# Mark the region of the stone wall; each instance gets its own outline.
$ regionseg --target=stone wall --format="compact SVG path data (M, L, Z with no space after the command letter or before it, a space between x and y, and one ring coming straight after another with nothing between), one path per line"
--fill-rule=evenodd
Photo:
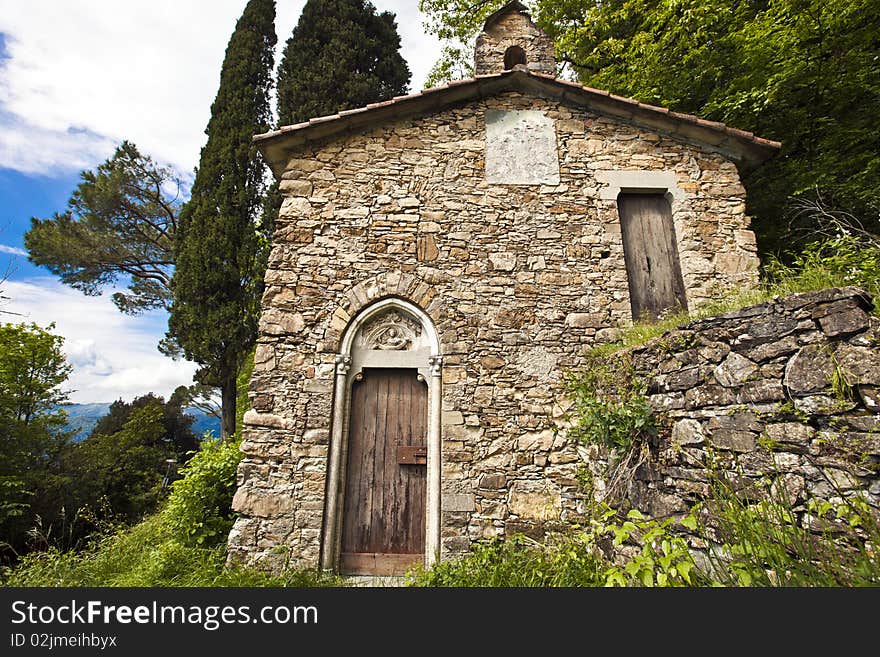
M811 519L804 503L807 498L830 499L859 491L871 505L880 510L880 320L870 316L871 298L854 287L795 295L727 314L696 321L630 351L636 375L647 379L651 404L663 419L664 430L651 452L651 459L638 469L625 494L630 505L658 518L682 513L709 491L706 467L710 453L715 467L730 474L746 489L758 490L757 482L766 477L783 486L797 516L809 526ZM596 448L582 451L594 475L594 498L604 497L607 469Z
M280 185L284 198L268 268L259 339L234 506L241 515L228 539L231 557L274 564L291 563L315 566L319 557L336 355L342 334L357 312L379 298L398 295L425 310L437 328L442 345L442 556L466 550L474 539L497 535L525 525L574 518L582 502L577 489L578 453L556 430L563 412L557 404L565 369L582 367L584 347L615 337L615 327L632 319L614 187L619 173L668 182L683 276L691 308L721 289L748 286L755 282L757 258L736 166L716 153L553 101L510 92L427 117L404 120L306 149L289 163ZM487 184L484 167L487 110L537 110L552 119L559 150L559 186Z
M529 70L556 76L555 48L552 39L536 26L526 14L513 11L500 17L484 32L478 36L475 48L475 73L481 75L503 72L504 68L505 52L512 46L522 47L526 55L526 65Z

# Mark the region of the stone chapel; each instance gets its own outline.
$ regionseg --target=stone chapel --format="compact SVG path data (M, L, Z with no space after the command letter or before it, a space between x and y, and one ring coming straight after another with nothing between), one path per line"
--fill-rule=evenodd
M580 519L576 446L566 440L561 386L566 372L581 367L586 347L615 337L617 327L636 318L696 306L722 290L754 285L758 262L740 177L773 155L781 145L744 131L558 79L553 43L533 22L521 2L511 2L490 17L476 43L476 77L294 125L254 137L280 182L283 199L265 281L266 286L234 505L239 515L228 539L230 558L279 568L284 564L386 576L464 552L476 540Z

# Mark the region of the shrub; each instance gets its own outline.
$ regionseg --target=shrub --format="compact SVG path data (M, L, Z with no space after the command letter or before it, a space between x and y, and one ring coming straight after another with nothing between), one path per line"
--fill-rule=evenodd
M671 519L661 521L646 518L634 509L621 519L614 509L604 506L586 529L574 529L569 534L558 534L543 543L520 534L505 540L498 539L474 545L468 554L458 559L437 563L429 570L419 569L409 574L409 586L478 587L520 587L687 586L702 581L684 538L671 533ZM682 519L682 523L691 528L697 527L695 515L691 514ZM625 544L628 550L615 556L614 550Z
M710 510L700 532L708 542L716 542L717 548L710 550L708 574L719 584L731 586L880 586L880 555L876 550L880 544L880 522L877 509L872 509L860 496L845 497L837 490L833 502L816 498L806 500L808 515L799 522L785 486L769 477L757 484L760 499L750 499L723 477L713 473L710 478L712 492Z
M467 555L459 559L437 563L429 570L419 569L410 574L408 584L412 586L435 587L579 587L600 586L604 581L602 574L605 562L583 542L573 537L558 537L549 543L541 543L520 534L505 540L496 540L475 545Z
M605 586L679 587L692 585L697 581L692 573L696 570L693 557L684 538L671 532L672 517L662 520L646 518L637 510L631 509L619 523L611 521L617 516L617 511L608 508L592 521L590 530L584 534L583 540L589 545L597 545L608 537L613 536L611 543L612 549L627 544L630 549L625 558L614 560L603 573ZM697 528L697 521L693 512L681 520L681 524L691 529Z
M204 548L185 545L171 537L159 514L154 514L135 526L96 540L86 550L79 552L62 552L54 548L42 553L31 553L22 558L18 565L7 573L6 584L11 586L50 587L223 587L290 586L297 587L337 585L337 579L312 571L290 570L280 574L269 573L258 569L225 565L226 555L225 546Z
M172 484L172 490L167 503L161 514L162 521L173 537L183 545L209 547L219 545L224 542L233 524L234 516L231 505L235 490L237 466L241 459L240 444L238 440L220 442L214 439L205 439L201 448L180 471L183 477Z
M571 413L575 422L569 432L570 436L586 444L597 444L619 453L627 452L640 441L656 435L657 431L653 410L647 399L644 380L634 376L628 358L623 353L609 358L592 356L582 372L569 376L568 389L575 401Z
M102 536L95 536L85 550L63 552L55 548L24 556L15 568L6 572L6 584L16 586L93 586L154 587L158 586L189 587L214 586L321 586L338 584L337 579L312 571L288 570L280 574L237 566L226 566L226 538L233 520L231 505L237 464L241 460L238 441L222 443L209 438L182 470L183 478L174 483L166 507L128 529L110 531Z
M792 265L787 265L777 258L770 258L764 269L769 294L783 295L832 287L856 286L865 290L875 298L875 312L880 312L880 241L866 236L859 237L841 229L837 236L808 244L801 252L793 256Z

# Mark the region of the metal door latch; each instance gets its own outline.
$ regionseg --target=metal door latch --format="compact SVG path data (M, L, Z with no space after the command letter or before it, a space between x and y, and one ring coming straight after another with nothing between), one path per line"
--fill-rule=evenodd
M427 448L425 447L397 445L397 459L399 464L423 465L427 465Z

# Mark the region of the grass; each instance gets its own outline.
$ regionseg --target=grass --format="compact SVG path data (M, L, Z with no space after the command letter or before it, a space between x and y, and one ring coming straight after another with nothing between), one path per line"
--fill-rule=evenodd
M583 587L602 586L605 580L603 575L606 565L600 557L584 543L573 536L558 536L550 542L540 542L518 534L505 541L497 539L487 543L476 544L468 554L461 558L437 563L429 570L418 570L408 575L408 585L422 587Z
M54 587L277 587L333 586L339 584L336 579L320 575L313 571L290 571L278 575L251 568L225 566L226 552L224 545L205 548L183 545L172 536L159 514L154 514L133 527L96 539L87 550L62 552L56 549L27 555L12 569L6 573L5 584L9 586Z

